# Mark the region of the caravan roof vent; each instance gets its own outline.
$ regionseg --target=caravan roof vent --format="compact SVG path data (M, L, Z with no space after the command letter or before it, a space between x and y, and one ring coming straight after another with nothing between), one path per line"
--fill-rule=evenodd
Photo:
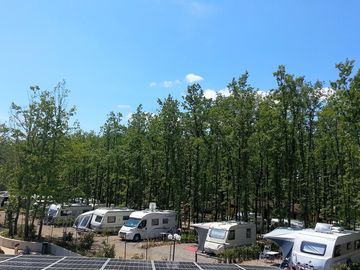
M154 202L150 202L149 205L149 210L152 211L156 211L156 203Z
M315 227L315 231L318 232L327 233L331 233L332 229L332 225L331 224L321 223L317 223Z

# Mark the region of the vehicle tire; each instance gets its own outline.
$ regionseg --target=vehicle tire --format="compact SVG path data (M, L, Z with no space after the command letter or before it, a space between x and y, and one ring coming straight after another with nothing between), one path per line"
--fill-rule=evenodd
M138 242L142 239L141 238L140 234L136 234L133 239L133 241Z

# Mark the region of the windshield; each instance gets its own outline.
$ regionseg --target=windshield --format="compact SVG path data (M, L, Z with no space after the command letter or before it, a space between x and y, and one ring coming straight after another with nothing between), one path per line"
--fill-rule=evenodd
M209 237L217 239L225 239L226 231L227 230L221 229L210 229L209 233Z
M56 216L57 212L57 210L55 209L49 209L48 212L48 216L52 216L52 217Z
M129 219L128 219L124 225L128 227L137 227L137 226L141 220L142 219L131 218Z
M82 220L79 227L87 227L88 224L91 217L92 216L85 216Z

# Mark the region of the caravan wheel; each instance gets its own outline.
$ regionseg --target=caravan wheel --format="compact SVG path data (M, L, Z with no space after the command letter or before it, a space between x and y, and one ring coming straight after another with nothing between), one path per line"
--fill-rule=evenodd
M142 239L141 238L140 234L136 234L133 239L133 241L138 242Z

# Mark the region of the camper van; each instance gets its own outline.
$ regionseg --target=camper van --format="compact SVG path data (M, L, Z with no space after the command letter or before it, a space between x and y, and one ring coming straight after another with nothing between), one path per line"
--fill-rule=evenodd
M204 251L207 253L219 254L225 250L225 248L234 247L245 245L250 245L256 243L256 230L255 223L242 222L232 221L226 221L224 222L214 222L195 224L192 225L198 233L199 237L199 244L200 250ZM201 239L205 239L200 234L204 235L202 232L207 232L205 241L201 240L205 243L200 243Z
M51 204L49 207L47 215L45 218L44 223L47 224L51 224L67 220L76 218L76 217L85 212L92 210L92 207L88 205L76 203L74 204L65 205L57 204Z
M128 220L130 215L134 210L126 208L121 209L113 208L100 208L93 211L89 227L92 231L97 232L115 232L117 233L124 223L124 222ZM87 219L85 215L84 219ZM82 221L85 223L85 220Z
M301 269L311 269L324 270L331 269L337 265L350 264L360 262L360 233L355 231L347 231L339 227L335 227L330 224L321 223L317 223L315 229L292 230L290 229L277 229L265 235L264 238L271 240L278 244L282 250L288 265Z
M151 207L150 209L141 211L136 211L131 214L129 219L121 228L118 234L121 239L128 240L140 241L142 239L147 239L158 238L162 236L162 234L170 232L175 230L176 226L176 212L169 210L156 210L156 207Z

